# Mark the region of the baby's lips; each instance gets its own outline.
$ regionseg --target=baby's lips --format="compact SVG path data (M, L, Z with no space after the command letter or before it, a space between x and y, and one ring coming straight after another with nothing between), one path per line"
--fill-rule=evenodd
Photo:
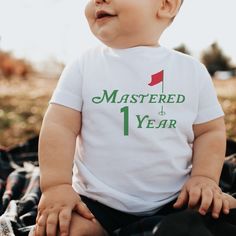
M111 16L115 16L115 15L103 10L99 10L95 12L95 18L98 19L103 18L101 17Z

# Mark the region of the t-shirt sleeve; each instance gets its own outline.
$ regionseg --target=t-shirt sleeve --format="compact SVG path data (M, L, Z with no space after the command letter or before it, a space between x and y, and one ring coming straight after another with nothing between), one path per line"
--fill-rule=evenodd
M53 103L58 104L80 111L82 110L82 75L80 69L79 60L74 60L65 67L59 79L59 81L54 91L50 101L51 102L48 103L53 104Z
M212 79L205 66L201 65L199 76L200 83L199 86L198 110L196 118L194 122L194 124L198 124L207 122L223 116L224 116L224 113L220 104L218 100L215 88Z

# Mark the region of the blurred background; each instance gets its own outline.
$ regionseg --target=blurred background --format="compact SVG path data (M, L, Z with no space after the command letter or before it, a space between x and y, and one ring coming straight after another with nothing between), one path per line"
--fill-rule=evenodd
M90 32L84 14L84 7L89 0L0 0L0 147L10 147L23 142L32 137L38 135L44 113L61 72L67 62L81 55L84 51L100 43ZM186 0L173 24L166 31L160 41L162 45L191 55L204 63L212 77L219 99L224 111L228 138L236 140L236 38L234 22L236 21L236 0Z

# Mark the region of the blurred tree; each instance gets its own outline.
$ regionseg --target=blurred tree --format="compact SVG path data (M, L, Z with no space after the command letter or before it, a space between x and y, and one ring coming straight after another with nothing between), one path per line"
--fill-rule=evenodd
M217 42L214 42L210 47L202 52L201 60L205 65L212 76L214 75L216 71L227 71L232 69L232 66L230 62L231 61L230 57L226 56L223 52L221 48L219 46Z
M13 76L24 78L28 78L27 77L29 74L34 72L33 66L30 63L23 59L18 59L13 56L10 52L5 52L0 50L0 76L3 75L4 77L9 78Z
M188 49L185 44L180 44L180 45L174 48L174 50L181 52L188 55L191 55L190 51Z

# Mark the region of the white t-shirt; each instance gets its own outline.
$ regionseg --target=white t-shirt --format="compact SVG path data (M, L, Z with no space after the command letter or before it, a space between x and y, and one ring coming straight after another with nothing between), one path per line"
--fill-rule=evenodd
M176 198L181 188L189 176L191 170L192 148L194 137L192 126L212 120L224 115L218 102L211 79L205 67L200 63L189 56L161 47L153 47L141 46L125 49L113 49L105 46L101 46L88 51L79 59L68 65L63 72L50 102L65 106L82 112L82 125L81 134L78 138L73 171L73 187L79 193L116 209L139 215L152 213L165 204Z

